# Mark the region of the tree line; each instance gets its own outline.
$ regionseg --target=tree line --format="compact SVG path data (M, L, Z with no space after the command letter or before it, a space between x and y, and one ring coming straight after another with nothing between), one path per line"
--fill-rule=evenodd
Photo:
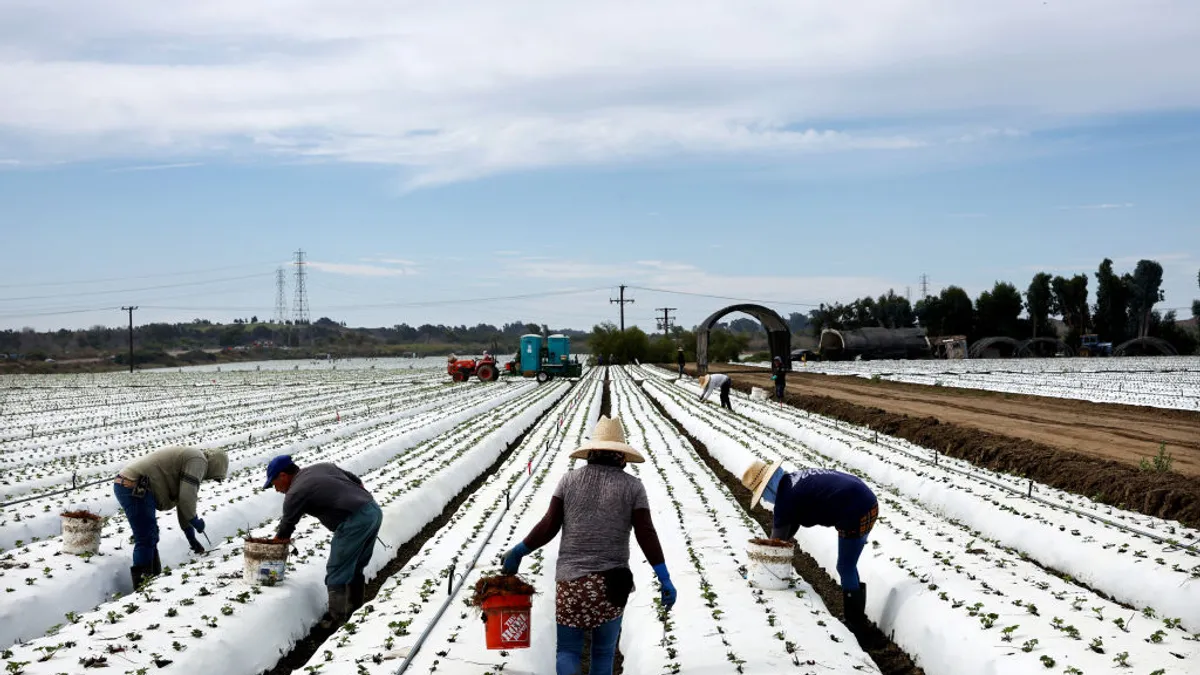
M808 325L815 337L825 328L837 329L923 327L931 337L962 335L972 342L983 338L1000 336L1020 340L1037 337L1058 337L1077 348L1083 335L1092 333L1115 345L1136 337L1160 337L1173 345L1182 355L1196 352L1198 338L1179 326L1174 309L1161 314L1153 307L1164 300L1162 266L1154 260L1140 260L1131 272L1118 274L1111 259L1105 258L1093 275L1096 282L1095 303L1089 303L1089 275L1053 276L1044 272L1036 273L1023 293L1012 283L1000 280L973 300L963 288L952 285L914 303L890 290L877 298L865 297L846 303L823 304L810 312ZM1200 317L1200 299L1193 302L1192 317ZM1050 317L1059 317L1064 327L1062 336Z

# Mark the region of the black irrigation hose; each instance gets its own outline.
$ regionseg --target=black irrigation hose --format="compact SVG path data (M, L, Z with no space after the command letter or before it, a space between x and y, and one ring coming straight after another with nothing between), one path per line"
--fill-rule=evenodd
M0 509L19 504L68 493L80 489L114 481L116 477L109 477L86 483L80 484L77 483L77 474L72 474L72 487L55 491L22 498L0 504Z

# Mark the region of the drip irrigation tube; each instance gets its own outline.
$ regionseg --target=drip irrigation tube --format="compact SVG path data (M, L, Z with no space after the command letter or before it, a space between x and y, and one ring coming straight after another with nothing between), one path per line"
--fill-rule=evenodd
M465 583L468 576L475 566L494 533L504 520L504 516L509 510L514 496L511 487L506 492L506 502L492 526L478 546L473 557L459 576L458 580L452 587L431 621L426 626L394 674L402 675L408 668L428 637ZM517 486L515 491L518 496L533 476L534 470L540 466L550 450L551 445L558 441L558 449L561 449L561 438L565 433L563 425L556 425L547 439L535 463L532 463L524 479ZM451 580L456 575L452 571ZM578 405L577 401L572 405Z
M19 504L68 493L80 489L114 481L116 477L108 477L90 482L81 484L77 484L77 475L73 475L71 487L66 488L51 492L39 494L3 503L0 503L0 509Z

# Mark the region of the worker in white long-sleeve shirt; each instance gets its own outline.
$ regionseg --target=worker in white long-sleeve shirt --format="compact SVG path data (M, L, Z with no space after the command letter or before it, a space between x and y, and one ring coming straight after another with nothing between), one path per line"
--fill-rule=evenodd
M730 393L732 382L729 376L722 374L706 375L700 376L699 383L704 388L698 400L705 401L714 389L719 389L720 393L720 403L722 407L732 410L730 399Z

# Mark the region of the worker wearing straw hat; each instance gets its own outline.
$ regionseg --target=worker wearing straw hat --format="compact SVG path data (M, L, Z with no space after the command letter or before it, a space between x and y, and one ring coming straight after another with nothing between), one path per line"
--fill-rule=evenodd
M860 581L857 564L878 515L878 502L876 496L864 482L855 476L833 470L810 468L789 472L784 471L779 460L769 464L756 459L743 474L741 483L752 492L751 507L760 503L773 512L772 538L787 540L792 539L800 527L827 526L836 528L838 535L838 556L836 565L843 593L845 621L848 627L857 632L868 626L865 616L866 585Z
M720 393L720 403L721 407L732 410L730 399L730 393L732 382L730 376L723 374L716 374L712 375L704 374L699 379L699 383L703 389L698 400L705 401L714 389L719 389Z
M632 528L642 551L661 584L661 603L668 609L675 603L676 595L653 524L646 491L639 479L623 470L627 463L643 463L643 455L627 444L620 420L601 416L590 439L570 454L570 458L587 460L587 465L569 472L557 486L546 514L527 536L503 557L503 573L516 574L523 556L550 542L562 530L556 570L557 675L573 675L580 672L584 637L590 630L592 637L590 674L611 675L624 607L634 581L629 566L629 533Z

